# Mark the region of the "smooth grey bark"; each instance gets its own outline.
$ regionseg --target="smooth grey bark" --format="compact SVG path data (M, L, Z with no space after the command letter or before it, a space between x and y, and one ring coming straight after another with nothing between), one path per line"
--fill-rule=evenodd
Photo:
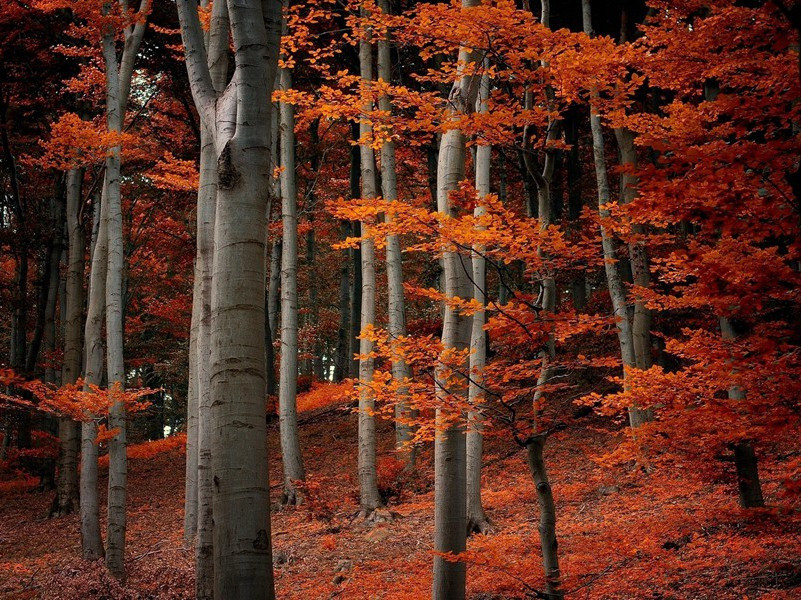
M117 391L122 393L125 383L125 374L123 353L124 255L122 203L120 190L121 172L121 146L110 148L106 158L106 176L104 182L106 189L105 209L108 262L106 277L106 307L107 369L111 398L109 413L109 428L115 432L109 443L109 468L107 518L107 541L106 564L110 572L117 578L124 578L127 485L126 426L126 412L123 400L114 396ZM142 0L139 9L140 20L126 27L124 32L125 42L123 53L118 62L114 32L105 31L101 39L106 81L106 124L109 132L122 133L135 60L145 29L145 19L149 0Z
M485 311L481 309L473 315L470 344L470 380L468 390L468 398L471 409L468 414L466 461L466 483L468 532L487 533L490 528L490 522L484 511L481 499L481 474L483 459L483 416L481 404L484 400L484 369L486 362L486 352ZM480 219L486 212L486 207L482 201L490 191L491 158L492 146L487 144L477 144L475 152L475 173L478 201L474 210L474 217ZM473 298L483 306L487 304L486 283L486 263L483 245L474 245L471 253ZM485 73L481 77L477 106L477 112L487 113L490 88L489 76Z
M80 217L83 169L74 168L67 171L65 212L67 241L67 272L65 286L65 294L62 299L64 314L64 355L62 367L62 385L74 384L81 375L82 353L83 348L81 330L83 322L83 286L85 259L85 236ZM77 421L61 418L59 422L59 451L56 513L60 515L76 512L78 506L79 491L77 466L80 449L80 429Z
M218 188L217 173L217 159L214 136L205 122L201 122L201 144L199 182L196 216L197 221L196 276L199 280L196 287L198 314L195 366L197 405L197 459L196 463L197 497L197 532L195 548L196 599L211 600L214 596L214 534L212 456L211 342L213 267L215 244L215 220ZM204 41L207 52L207 63L213 89L219 93L225 86L228 73L229 22L226 2L218 2L212 6L212 21Z
M620 202L624 205L629 203L636 198L638 179L635 173L637 166L637 156L633 131L617 127L614 131L620 153L621 163L625 168L621 175L620 184L621 189ZM632 335L636 365L638 369L647 370L654 364L651 352L651 311L639 296L635 297L634 314L632 320ZM644 242L638 241L629 244L629 257L634 284L642 288L648 288L650 284L650 271L647 250ZM632 228L634 234L643 234L643 226L633 223ZM646 420L651 420L654 416L648 413Z
M99 207L96 201L94 207L95 219L98 223L97 234L94 238L91 260L90 278L85 328L84 391L90 391L92 386L102 385L105 350L103 331L105 316L105 297L106 275L108 266L107 247L106 191L108 187L104 184ZM96 560L104 556L104 548L100 530L98 488L98 455L97 436L99 415L86 414L81 426L81 466L79 479L82 555L85 560Z
M449 376L449 368L443 363L438 366L435 377L438 406L436 413L435 464L435 523L434 546L436 552L459 554L465 550L467 530L466 490L466 416L461 408L452 406L449 396L467 398L468 378ZM462 130L450 127L441 137L437 168L437 208L441 214L457 216L450 204L448 195L459 186L465 175L466 141ZM450 91L447 118L454 119L474 109L480 83L479 70L467 65L477 60L472 50L463 46L459 51L458 60L460 67L459 77ZM465 251L444 251L442 260L445 296L470 300L473 295L471 257ZM460 600L465 597L466 563L448 561L435 554L433 570L433 600ZM446 303L444 309L442 339L443 351L447 353L464 351L470 347L472 319L462 314ZM480 4L479 0L462 0L462 8L470 8ZM466 374L469 365L466 360L459 368Z
M376 434L374 411L375 401L369 386L374 375L373 341L362 337L359 341L359 380L361 387L359 398L358 439L358 477L359 481L361 514L364 518L373 518L375 510L383 506L377 483ZM359 144L361 172L361 198L374 199L377 194L377 189L374 152L370 144L372 136L372 124L368 118L373 109L373 103L369 91L373 81L372 30L368 26L359 44L359 59L361 80L364 87L363 112L360 128L360 136L364 143ZM375 302L376 286L374 241L370 236L369 223L361 223L361 235L365 236L360 243L361 257L361 306L360 329L363 334L366 328L375 324ZM367 16L367 11L362 7L362 16Z
M305 480L299 437L297 417L298 335L298 303L297 280L298 256L296 165L295 159L294 105L280 101L280 140L282 172L280 176L281 188L283 233L281 275L281 341L279 395L279 420L284 486L281 503L294 505L300 500L294 482ZM281 90L289 90L292 84L290 70L281 68L279 76Z
M638 367L631 321L628 312L626 289L620 274L616 240L602 223L601 233L605 272L616 324L618 339L624 371L624 387L626 387L626 371ZM608 205L611 199L605 155L603 128L600 116L594 109L591 101L590 110L590 120L593 142L593 153L598 194L599 214L602 220L608 220L610 216ZM634 406L629 408L630 427L637 428L642 424L653 419L652 411ZM593 32L590 0L582 0L583 30L589 36L594 36ZM593 91L591 96L597 99L597 92ZM646 350L650 357L650 347Z
M205 126L214 134L218 188L214 235L215 245L212 278L210 344L211 348L212 466L214 533L214 597L230 599L271 599L275 597L271 553L269 479L266 439L265 274L266 210L270 187L271 97L277 69L282 7L276 0L233 0L227 3L236 65L233 78L222 95L216 93L209 71L196 7L185 0L177 1L192 95Z
M388 329L392 346L398 348L398 341L407 336L404 297L401 242L397 235L388 235L386 241L386 262L388 301ZM408 386L400 385L397 394L395 412L396 446L408 468L413 468L416 457L416 450L412 443L414 433L413 420L417 416L409 405ZM398 200L395 144L390 136L381 146L381 183L384 200L393 202ZM389 33L379 38L377 42L378 79L390 84L392 70ZM392 376L398 382L410 381L412 374L411 369L405 360L400 356L398 351L393 351L392 368ZM379 109L386 114L392 114L392 105L389 96L383 93L378 100ZM378 5L383 13L390 14L389 0L380 0ZM386 215L387 222L391 222L391 217Z

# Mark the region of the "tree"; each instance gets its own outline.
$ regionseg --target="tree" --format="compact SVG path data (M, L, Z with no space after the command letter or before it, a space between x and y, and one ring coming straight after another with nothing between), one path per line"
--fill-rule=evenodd
M465 598L466 565L462 562L452 562L443 557L444 553L460 553L465 550L467 526L466 501L466 452L465 423L460 407L450 408L448 398L449 394L464 395L466 391L465 373L467 365L463 365L460 373L451 373L445 355L462 352L470 347L472 320L446 302L444 310L442 336L443 360L436 377L437 396L441 404L437 409L437 436L435 440L435 548L433 598L437 600ZM439 149L437 171L437 210L444 215L455 216L456 212L450 203L449 196L464 178L465 164L465 136L457 126L451 126L442 136ZM459 115L473 111L481 77L476 75L474 65L481 62L469 47L460 47L458 60L461 67L449 95L448 119L458 121ZM446 249L443 253L444 279L444 293L447 298L469 299L474 295L469 276L472 272L470 256L464 251ZM476 0L462 0L462 10L470 10L480 5Z
M215 597L238 598L274 598L271 552L265 409L265 266L264 255L267 197L269 187L271 94L277 68L281 17L280 3L274 1L234 3L228 6L236 68L223 94L216 93L207 64L200 21L195 7L184 1L177 3L192 93L203 123L214 136L218 185L211 301L211 362L212 474L213 488Z
M376 264L374 240L369 235L370 223L362 222L360 247L361 267L361 312L360 323L361 333L359 349L359 380L361 387L359 399L358 446L358 467L361 513L364 518L373 518L376 510L382 507L383 503L378 490L376 466L376 436L374 411L375 403L369 385L373 378L374 371L373 342L365 335L367 328L375 325ZM373 58L372 31L368 24L364 29L359 40L359 61L364 113L360 120L361 199L374 200L377 192L374 151L371 142L373 131L369 116L373 108L371 89L373 82ZM361 11L363 17L367 15L367 11L363 5Z
M279 418L284 479L283 504L297 504L299 500L294 482L303 481L305 477L299 440L296 403L298 368L298 301L297 282L298 254L297 197L295 155L295 118L293 105L283 99L279 102L280 122L281 173L280 177L281 189L283 233L281 248L281 353L279 395ZM291 89L291 70L285 65L279 71L279 85L282 93Z

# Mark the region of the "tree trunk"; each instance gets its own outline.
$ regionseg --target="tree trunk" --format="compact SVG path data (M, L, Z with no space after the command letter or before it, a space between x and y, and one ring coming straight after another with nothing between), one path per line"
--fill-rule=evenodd
M368 386L372 382L374 370L374 360L370 355L373 350L373 341L363 338L359 340L359 381L362 386L359 399L358 438L358 473L360 488L360 503L362 517L371 518L376 510L384 505L378 490L376 460L376 430L373 412L375 403L373 395ZM365 329L375 323L375 299L376 287L374 241L369 236L361 241L361 308L360 329L363 334ZM372 125L365 117L360 124L360 137L367 142L360 144L361 184L361 198L366 199L375 199L377 191L374 152L370 144L372 136ZM364 88L363 97L363 111L366 116L372 112L373 104L369 92L373 79L371 28L367 27L364 38L359 43L360 74ZM361 235L370 236L369 224L361 223ZM367 15L366 9L362 6L362 17Z
M738 484L740 505L744 508L764 507L765 504L762 492L758 470L758 461L753 447L749 441L737 443L734 447L734 455Z
M466 420L461 408L449 407L448 396L463 397L467 395L468 382L463 378L457 383L449 383L448 368L439 364L436 374L436 392L439 404L436 412L435 465L435 552L460 554L465 550L467 530L466 489ZM442 134L437 167L437 205L439 213L455 216L455 212L450 205L449 195L464 178L466 153L465 138L461 130L453 128ZM480 80L475 74L476 69L466 65L475 59L472 50L461 47L458 58L461 72L449 95L451 118L457 119L460 115L473 110ZM449 297L469 300L473 295L471 257L465 252L448 251L443 253L444 294ZM433 600L462 600L465 596L466 566L465 562L451 562L436 554L434 558L433 589ZM447 304L444 308L442 339L443 351L447 353L465 351L470 345L472 320ZM470 8L479 5L478 0L462 0L462 8ZM469 364L459 367L466 372Z
M109 441L109 468L107 518L107 543L106 564L110 572L119 579L124 577L127 483L127 457L126 410L122 398L114 396L125 389L125 373L123 352L124 338L124 273L125 265L121 187L121 145L110 148L106 158L106 173L104 183L106 189L105 210L108 263L106 278L106 307L107 369L110 394L109 429L116 432ZM142 0L139 9L140 20L124 29L125 44L122 56L118 64L114 32L105 31L102 38L102 49L106 82L106 119L108 132L122 133L135 60L145 29L144 16L148 8L148 0Z
M178 5L187 65L193 96L204 123L215 136L218 187L211 300L211 372L213 513L214 517L214 597L229 599L270 599L275 598L271 554L269 479L266 439L265 312L265 259L266 211L270 189L271 97L277 67L282 5L274 0L245 0L228 4L236 66L233 79L221 97L215 91L205 58L200 22L195 7L180 1Z
M104 183L100 206L95 201L94 210L98 228L93 245L84 340L85 346L84 391L90 391L92 386L100 386L102 382L105 348L103 337L103 329L105 317L105 296L107 265L107 244L106 193L107 187ZM86 414L81 426L81 466L79 479L82 553L84 559L92 561L105 556L100 528L98 492L98 455L97 436L99 415Z
M553 495L544 461L543 454L546 438L543 433L532 437L527 443L527 461L535 485L539 506L540 517L539 530L546 580L546 597L550 600L556 600L564 597L564 593L561 589L561 576L558 557L558 546L556 534L556 513Z
M393 346L397 346L397 341L407 336L405 312L401 247L398 235L388 235L386 242L386 261L388 300L388 330ZM404 458L408 468L413 468L416 455L415 448L412 444L414 432L413 421L416 417L416 413L409 405L408 388L402 385L398 388L395 411L396 448ZM381 146L381 179L383 196L386 201L395 202L398 198L395 147L394 143L390 136ZM379 79L391 84L391 74L392 70L389 34L379 38L377 45L377 62ZM408 363L393 352L392 376L398 383L411 379L412 373ZM390 115L393 109L388 95L382 95L379 99L379 110ZM389 0L380 0L378 6L385 15L390 13ZM387 215L387 222L391 221L391 217Z
M640 297L636 295L632 325L632 335L637 369L648 370L653 364L651 349L651 312ZM621 204L628 204L636 197L638 180L634 172L637 167L637 156L634 141L634 134L628 129L618 128L614 131L620 152L621 164L625 168L621 176ZM650 274L647 250L644 242L640 241L629 244L629 256L634 284L639 287L647 289L650 285ZM635 224L632 228L633 233L640 235L643 233L643 226ZM654 416L648 413L647 420L651 420Z
M196 493L197 533L195 549L196 595L198 599L213 599L214 575L213 548L213 523L212 500L213 494L212 471L212 416L210 371L211 335L212 269L213 265L215 216L217 200L217 184L216 161L213 140L205 125L201 124L201 143L200 176L197 212L197 275L200 281L196 289L199 293L197 339L195 358L195 368L197 403Z
M481 310L473 314L470 345L471 349L470 362L470 380L468 390L469 403L472 409L468 414L466 464L467 521L469 532L486 533L489 529L490 524L483 508L481 498L481 478L483 446L483 415L481 405L484 401L483 374L486 361L486 352L485 311ZM492 145L480 144L476 146L475 159L475 171L478 200L473 215L478 219L487 212L482 201L490 191L491 155ZM483 306L487 304L486 283L486 265L483 246L475 245L472 254L472 272L473 298ZM477 110L482 113L487 113L490 88L489 76L484 74L481 78Z
M80 219L83 170L76 168L67 171L66 198L66 227L68 242L68 265L64 302L64 355L62 369L62 385L75 384L81 373L82 353L83 349L81 331L83 320L83 287L85 254L85 237L83 227ZM79 495L77 466L80 447L79 425L75 420L62 418L59 422L59 452L56 515L72 514L77 508Z
M280 105L281 151L281 183L283 238L281 274L281 347L279 395L279 418L284 484L282 503L295 504L299 500L294 482L305 479L300 446L297 417L298 337L298 304L297 281L298 253L296 167L295 163L294 106L282 101ZM281 90L291 89L291 72L287 69L281 69L279 76Z
M605 271L615 319L624 372L624 388L626 384L626 370L637 367L632 326L628 313L626 291L620 273L615 239L602 223L601 232ZM596 112L591 104L590 122L593 140L593 152L598 193L599 214L602 220L608 220L611 215L607 206L611 201L606 163L603 130L600 116ZM631 427L636 428L653 418L652 411L633 406L628 409ZM590 0L582 0L583 29L588 36L593 36ZM597 92L592 91L592 97L597 99Z

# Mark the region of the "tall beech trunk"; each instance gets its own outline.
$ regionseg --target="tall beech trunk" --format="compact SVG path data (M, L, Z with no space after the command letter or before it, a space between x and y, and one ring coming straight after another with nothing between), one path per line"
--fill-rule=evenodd
M377 483L376 444L376 427L373 412L375 403L373 395L368 386L372 382L374 370L374 360L370 355L373 350L373 341L362 337L359 341L359 380L362 385L359 400L358 437L358 471L361 513L364 518L371 518L376 510L383 506ZM376 198L377 192L374 151L369 142L372 136L372 126L366 117L374 108L369 92L373 79L373 66L371 28L367 27L364 35L359 44L359 54L360 74L364 88L363 97L364 116L360 125L360 138L368 142L360 144L361 184L361 198L370 200ZM361 332L375 323L375 303L376 285L374 240L367 237L361 241L361 309L360 328ZM361 235L370 236L369 224L361 223ZM368 15L362 6L362 16Z
M106 196L107 187L104 183L100 202L94 204L95 220L99 223L92 247L90 278L84 338L85 342L84 391L90 391L92 386L102 385L105 350L103 331L105 316L106 276L108 265L107 241ZM100 528L98 492L98 455L97 436L99 415L86 414L81 426L81 466L79 479L82 555L85 560L96 560L104 556L104 550Z
M308 272L309 304L309 310L306 323L310 325L312 331L316 331L320 324L320 305L317 268L317 242L314 224L314 212L317 201L316 192L316 183L312 180L308 189L305 207L311 227L306 231L306 260ZM309 122L310 158L309 165L311 173L318 173L320 169L319 136L320 117ZM323 343L319 334L315 334L313 343L310 373L317 380L327 379L327 372L324 368L323 361L324 356Z
M123 400L115 395L124 390L125 374L123 354L124 256L122 202L120 189L121 173L121 146L114 146L107 152L105 181L106 193L105 210L108 263L106 278L106 307L107 369L110 392L109 427L115 433L109 443L109 468L107 518L107 541L106 564L110 572L117 578L123 578L126 528L127 466L126 410ZM149 0L142 0L139 10L139 20L124 29L125 46L118 64L115 34L106 30L101 38L106 82L106 123L109 132L121 134L129 95L135 59L145 30L145 19Z
M203 123L214 136L218 187L214 234L214 252L211 291L210 363L213 513L214 598L236 599L271 599L275 597L271 553L269 479L266 439L265 274L266 211L270 186L271 94L277 68L282 6L275 0L244 0L228 4L236 66L233 78L221 95L216 92L208 67L199 18L194 5L181 0L178 7L192 93ZM219 16L212 15L211 31L219 26Z
M463 376L457 383L449 374L450 365L440 364L435 375L438 404L436 413L435 464L435 523L434 546L437 553L460 553L465 550L467 530L466 487L466 419L461 408L451 406L448 396L467 397L468 380ZM464 178L466 151L464 134L458 128L450 128L442 134L437 163L437 209L444 215L457 216L449 201L449 195ZM471 49L461 46L458 57L460 73L449 94L449 117L454 120L474 109L480 81L475 68L468 65L476 59ZM445 295L451 298L471 299L474 291L471 281L472 269L470 255L463 251L445 251L442 259ZM433 600L460 600L465 597L466 563L447 561L438 554L434 556L433 589ZM444 353L460 352L470 348L472 319L446 304L444 308L442 339ZM480 5L479 0L462 0L462 7L466 9ZM457 367L464 373L469 369L468 363Z
M297 417L298 337L298 303L297 280L298 255L297 200L294 127L295 123L294 108L292 104L280 101L280 140L282 172L280 176L281 186L283 234L281 274L281 341L279 395L279 421L282 456L284 488L281 501L286 504L294 504L299 500L294 482L305 478L300 446ZM287 69L281 69L279 75L281 90L289 90L291 86L291 72Z
M590 122L593 140L593 153L598 194L599 214L601 218L601 233L605 272L613 309L624 372L624 388L626 379L626 370L637 367L637 362L631 321L628 313L626 289L620 274L616 240L602 222L611 218L608 206L611 200L605 156L605 148L602 121L590 103ZM652 411L633 406L628 409L631 428L636 428L653 418ZM590 0L582 0L583 31L589 36L593 35ZM597 99L597 92L592 91L592 97Z
M197 339L195 365L197 397L197 534L195 548L196 598L200 600L212 600L214 596L214 531L212 463L213 429L212 415L211 348L213 269L215 246L215 227L218 187L217 158L214 135L206 122L201 121L201 134L200 175L196 213L197 223L196 276L200 279L194 293L199 293ZM228 72L229 24L227 4L219 1L212 6L212 25L205 34L204 44L207 52L207 64L212 86L217 94L224 89Z
M397 347L397 341L407 335L404 296L401 245L397 235L388 235L386 241L386 261L388 300L388 329L392 344ZM413 468L417 452L412 444L414 432L413 421L416 415L409 405L408 387L401 385L397 393L395 416L396 448L404 458L408 468ZM381 147L381 179L383 198L388 201L393 202L398 200L395 144L388 135ZM390 84L392 70L389 34L379 38L377 42L377 57L378 79ZM411 379L412 374L410 366L394 352L392 363L392 376L396 381L401 382ZM389 97L384 93L378 100L379 109L388 115L392 113L392 105ZM378 5L383 13L390 14L389 0L380 0ZM391 215L386 215L387 222L391 222Z
M648 370L653 364L651 345L651 312L641 297L635 292L634 314L632 320L632 336L636 367L642 370ZM634 172L637 167L637 156L633 133L627 129L617 127L614 131L620 153L621 165L625 167L621 175L620 191L620 203L626 205L636 198L638 179ZM638 241L629 245L629 257L634 284L641 288L648 288L650 284L650 271L647 250L644 242ZM632 232L639 235L644 233L642 225L632 224ZM647 420L654 418L650 411L640 411L647 414L640 415Z
M480 405L484 402L483 375L486 359L486 351L485 312L483 309L473 314L470 344L470 380L468 390L468 399L472 409L468 414L466 465L467 522L469 532L487 533L490 523L484 511L481 499L481 474L483 458L483 414ZM478 144L475 153L475 173L478 201L474 210L474 216L479 220L486 212L486 206L481 202L490 191L491 155L493 146L486 144ZM472 253L472 274L473 298L483 306L487 304L486 283L486 264L483 245L474 245ZM490 88L489 76L485 74L481 76L477 109L481 113L487 113Z
M85 236L80 217L83 169L75 168L67 171L65 216L67 237L67 271L65 287L65 297L61 298L64 305L64 355L62 369L62 385L74 384L81 375L82 355L83 348L81 330L83 322L83 286L85 259ZM77 510L79 494L77 465L80 448L79 424L72 419L62 418L59 422L59 446L56 515L69 514Z

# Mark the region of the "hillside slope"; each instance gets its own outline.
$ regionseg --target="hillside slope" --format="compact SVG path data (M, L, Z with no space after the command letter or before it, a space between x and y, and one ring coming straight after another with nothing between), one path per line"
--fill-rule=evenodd
M547 454L558 504L560 548L568 598L732 599L801 597L800 516L770 509L746 513L738 508L728 477L712 483L673 482L668 478L615 471L597 461L617 433L604 431L590 416L585 427L568 429L548 441ZM391 452L392 431L387 423L380 428L379 467L382 488L388 495L394 521L372 527L355 520L355 415L331 410L306 413L301 439L309 476L306 505L273 512L275 570L279 598L417 599L429 597L433 509L431 453L424 451L418 473L405 477ZM192 553L182 545L183 452L169 448L150 458L131 458L129 469L128 577L124 588L107 575L102 565L79 561L79 524L77 516L46 520L51 493L7 491L0 498L0 597L9 598L85 599L90 598L191 598L193 590ZM491 535L471 537L469 548L473 553L468 575L470 597L484 600L534 597L543 584L539 559L536 502L522 453L508 439L499 435L487 442L484 502L496 529ZM780 491L777 478L766 468L764 485L769 506L777 503ZM276 427L271 428L272 483L281 481Z

